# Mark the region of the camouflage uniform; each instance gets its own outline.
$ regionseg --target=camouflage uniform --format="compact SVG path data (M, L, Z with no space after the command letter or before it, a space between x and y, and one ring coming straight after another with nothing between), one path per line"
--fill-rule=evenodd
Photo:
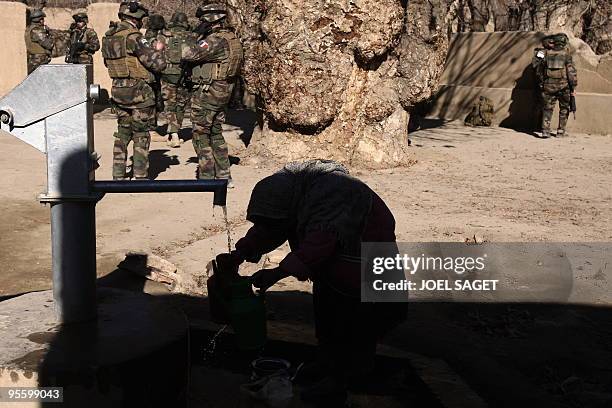
M84 13L80 13L73 16L76 22L71 26L70 39L70 47L77 47L76 60L72 61L69 61L71 55L67 55L67 62L77 64L93 64L93 54L100 49L100 44L97 33L93 29L86 26L79 28L77 24L80 21L88 22L88 16Z
M155 120L151 122L151 126L149 130L151 131L154 139L158 138L164 140L166 140L157 133L159 115L164 112L164 108L163 97L161 87L161 81L160 74L156 72L154 81L151 85L155 95ZM159 14L154 14L148 17L147 28L144 35L145 39L151 44L153 45L158 41L163 41L162 32L166 26L165 18Z
M31 24L26 28L24 37L27 50L27 61L28 75L32 73L38 66L49 63L51 61L51 57L54 46L54 41L48 27L44 25L44 18L46 15L40 10L34 10L31 15Z
M173 75L169 78L165 75L162 75L161 90L164 102L166 116L168 123L168 133L177 133L181 130L185 114L185 110L186 106L189 102L191 96L188 88L174 81L178 81L177 77Z
M185 107L189 103L190 93L189 89L185 84L185 74L184 69L181 65L182 48L185 46L191 46L195 45L196 39L193 32L188 31L188 23L187 16L182 13L177 13L173 16L169 29L162 32L162 41L166 44L165 54L168 64L161 77L161 89L164 102L166 117L168 124L169 144L173 147L180 147L180 141L177 133L181 130L185 112Z
M228 148L222 134L222 127L226 117L226 109L231 97L243 57L242 47L234 32L222 27L216 27L206 38L201 40L194 46L185 49L183 53L183 60L195 65L192 75L193 81L196 86L193 92L191 101L191 118L193 125L193 145L199 161L199 178L204 179L216 178L221 179L231 179Z
M570 109L570 99L572 90L577 87L577 72L573 64L572 58L567 47L567 36L563 34L557 34L543 38L544 48L536 48L532 63L533 68L535 69L540 88L543 107L542 132L543 137L549 137L552 117L555 105L559 100L559 122L557 136L564 136Z
M134 141L133 169L134 177L138 179L147 178L149 165L148 156L150 141L149 131L151 124L155 119L155 96L150 84L154 81L154 74L150 71L160 72L165 69L166 63L162 53L153 49L133 23L129 21L122 21L106 33L103 42L102 51L109 74L113 79L112 90L112 100L118 119L118 129L115 135L113 169L113 179L124 179L126 175L127 148L130 141Z

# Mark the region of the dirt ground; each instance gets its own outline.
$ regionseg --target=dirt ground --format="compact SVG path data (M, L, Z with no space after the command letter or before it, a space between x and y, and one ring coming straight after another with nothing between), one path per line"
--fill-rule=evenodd
M353 171L354 175L366 181L387 203L396 217L398 240L410 242L446 241L459 242L475 237L493 242L576 242L579 251L589 254L589 243L612 241L612 136L574 135L570 138L542 140L529 134L501 128L471 129L455 122L414 132L410 137L418 162L414 167L379 171ZM553 395L571 406L594 406L583 401L605 401L612 386L612 349L612 327L607 319L612 302L612 266L604 260L577 266L571 301L576 306L524 309L501 305L486 309L419 305L412 308L410 324L390 337L389 345L444 359L496 407L521 402L519 395L533 395L536 401ZM183 274L201 274L207 262L228 247L221 209L213 210L210 194L108 195L97 205L98 276L110 274L128 250L152 251L175 263ZM0 133L0 261L0 297L50 288L50 238L49 209L37 203L36 196L45 189L45 156L4 133ZM236 187L228 194L228 211L234 242L249 227L244 218L250 192L256 182L279 167L238 164L231 168ZM158 179L193 179L197 164L190 141L177 150L155 142L151 146L151 175ZM100 114L95 122L96 150L103 156L97 179L111 178L113 120ZM246 153L238 137L249 130L228 124L226 134L233 156L240 157ZM309 324L310 317L301 318L298 306L276 313L277 325L286 320L302 326ZM280 292L309 293L309 284L288 280L276 288ZM517 386L514 398L495 399L503 377L507 387ZM571 351L574 345L583 362L578 368ZM505 321L491 330L491 315ZM491 384L491 372L500 375L499 383ZM581 396L567 398L569 386Z
M612 240L612 136L577 135L571 138L542 140L528 134L502 128L474 129L452 123L439 127L421 130L410 136L419 161L413 167L379 171L353 171L354 175L366 181L387 203L396 217L398 241L415 242L439 241L458 242L476 236L494 242L548 241L553 242L604 242ZM126 251L139 249L159 253L174 262L186 274L201 272L208 260L226 247L225 229L221 209L213 209L211 195L188 193L184 194L148 194L108 195L97 206L98 272L101 276L113 270ZM32 148L2 132L0 139L2 177L0 177L0 257L4 270L0 277L0 296L48 288L50 283L49 208L38 204L36 196L44 190L46 179L44 156ZM251 189L257 181L278 169L278 165L264 166L234 165L231 170L237 187L228 193L228 211L234 241L249 227L244 217ZM196 161L191 143L187 141L178 149L171 149L163 143L153 143L151 149L151 174L157 179L182 179L195 177ZM588 270L581 276L574 300L581 303L611 303L612 299L609 283L610 269L602 270L607 279L592 280ZM97 179L109 179L111 175L113 121L104 114L95 122L96 150L103 156ZM239 157L245 153L239 137L244 131L235 126L226 125L226 134L235 156Z

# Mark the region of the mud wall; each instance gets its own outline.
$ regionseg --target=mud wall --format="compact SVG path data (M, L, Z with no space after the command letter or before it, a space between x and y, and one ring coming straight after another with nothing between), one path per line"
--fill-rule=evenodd
M0 2L0 49L3 53L0 63L0 95L4 95L20 82L25 77L27 72L26 51L24 40L24 32L26 21L26 7L23 3L4 2Z
M23 3L11 2L0 2L0 48L4 52L0 64L0 96L6 94L24 79L27 75L26 50L24 39L24 32L26 25L26 7ZM89 26L94 28L100 38L104 35L108 28L110 21L117 19L118 4L114 3L93 3L87 9L90 21ZM72 11L65 9L44 8L47 15L46 23L51 29L68 29L72 21ZM94 57L94 81L101 85L102 89L110 93L111 80L103 63L101 53L97 52ZM64 57L54 59L51 63L64 63Z
M539 46L541 39L546 33L534 32L496 32L492 33L463 33L453 35L439 89L433 99L432 109L428 112L430 117L451 120L464 118L480 95L488 96L494 101L496 112L495 124L518 129L537 129L539 125L538 97L535 77L530 65L534 48ZM576 120L570 119L568 126L570 131L583 133L612 134L612 123L609 119L612 114L612 55L596 55L587 44L577 38L571 38L571 45L574 61L578 69L579 81L577 92L578 111Z

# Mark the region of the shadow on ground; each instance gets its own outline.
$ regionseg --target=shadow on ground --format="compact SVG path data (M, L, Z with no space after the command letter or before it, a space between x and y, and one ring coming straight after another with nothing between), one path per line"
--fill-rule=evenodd
M151 150L149 153L149 176L151 180L155 180L159 175L163 173L167 170L172 166L179 165L180 163L177 155L167 154L171 151L168 149L161 150Z
M238 136L244 143L248 147L251 141L255 129L259 121L258 114L254 111L246 109L239 110L230 110L227 115L226 124L240 128L243 132Z
M499 407L533 406L560 407L608 407L612 400L612 322L610 309L605 307L553 304L468 304L426 303L410 305L408 320L385 339L382 344L401 351L443 360L490 406ZM294 291L277 291L266 294L269 325L273 333L293 340L271 342L265 351L267 355L286 358L295 363L307 361L314 356L314 348L295 339L313 338L313 318L311 294ZM456 397L452 387L434 392L428 388L430 381L417 376L409 359L378 357L379 368L388 375L387 379L374 387L402 406L406 403L428 406ZM231 334L222 339L217 361L204 361L204 348L208 346L213 330L192 327L192 360L197 378L205 379L201 385L213 395L215 386L227 387L210 380L217 375L228 376L236 387L249 374L248 362L253 356L241 357L231 353ZM209 321L207 298L162 294L160 299L181 307L191 321ZM113 283L122 273L117 270L98 283L141 290L144 284L141 279L126 275ZM308 330L306 336L299 333Z
M383 344L408 355L417 355L437 361L445 361L453 372L491 407L539 406L546 407L609 407L612 400L612 323L609 307L553 304L476 304L422 303L410 305L408 320L388 335ZM214 324L209 323L208 299L200 297L175 294L159 289L154 296L161 302L167 302L168 307L180 307L191 322L192 406L233 407L240 397L239 386L247 380L250 372L249 363L255 355L236 353L232 333L226 332L217 338L217 346L213 353L206 352L216 331ZM351 396L369 402L364 406L446 406L443 402L461 397L456 384L449 382L444 373L423 375L411 358L378 355L375 381L354 385ZM314 358L315 350L311 343L313 330L312 299L309 293L295 291L268 292L266 297L270 336L275 339L268 344L262 354L289 359L294 365ZM116 270L98 280L99 286L142 292L149 283L143 279L120 270ZM96 343L96 334L93 330L86 339L81 334L77 341ZM70 339L70 330L62 329L58 335L64 343ZM444 384L433 390L432 382Z
M612 399L612 323L610 308L581 305L547 304L486 304L416 303L410 305L408 320L383 340L383 350L397 350L399 354L391 357L386 353L377 357L377 380L367 384L356 384L351 397L383 407L408 406L450 406L445 403L462 397L456 382L448 382L447 373L423 374L422 367L415 366L413 356L420 356L427 361L444 361L465 385L492 407L540 406L545 407L609 407ZM240 398L239 386L247 380L250 372L249 363L256 355L237 353L233 345L233 335L228 331L219 336L213 353L209 353L212 336L220 328L209 321L208 300L204 297L173 294L162 286L118 269L98 279L98 286L141 292L145 290L170 307L179 307L189 319L191 327L192 407L234 407ZM310 293L296 291L277 291L266 294L270 340L263 353L267 356L286 358L296 365L314 358L312 301ZM96 342L95 330L88 338L79 337L78 342ZM57 337L70 340L69 330L62 328ZM432 383L444 384L433 390ZM463 403L462 407L478 406Z

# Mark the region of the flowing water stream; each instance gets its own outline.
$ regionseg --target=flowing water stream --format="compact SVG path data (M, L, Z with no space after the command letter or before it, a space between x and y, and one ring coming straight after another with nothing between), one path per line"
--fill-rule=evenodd
M227 206L222 206L227 235L228 252L229 254L232 250L232 246L231 231L230 224L228 219L227 210Z

